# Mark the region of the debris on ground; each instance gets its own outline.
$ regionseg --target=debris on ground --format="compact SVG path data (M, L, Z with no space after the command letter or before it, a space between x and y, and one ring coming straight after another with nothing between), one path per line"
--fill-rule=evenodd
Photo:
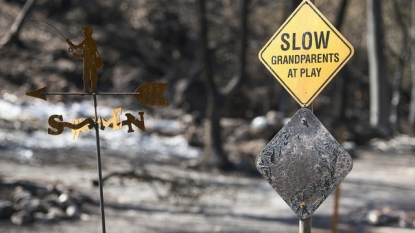
M44 223L50 223L68 219L79 219L83 214L82 207L84 203L95 203L91 198L74 190L59 184L45 186L31 182L23 181L16 181L18 182L4 183L0 183L0 189L2 190L0 198L0 219L10 219L11 222L16 225L25 225L36 221Z
M370 224L376 226L398 226L404 228L410 228L415 227L415 213L402 210L395 210L388 206L379 210L377 209L373 209L369 211L368 212L366 216L366 221Z

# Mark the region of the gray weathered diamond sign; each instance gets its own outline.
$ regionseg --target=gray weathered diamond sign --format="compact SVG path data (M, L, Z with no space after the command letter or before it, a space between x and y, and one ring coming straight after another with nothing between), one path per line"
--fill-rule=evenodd
M256 166L259 171L296 214L302 219L310 217L319 206L352 169L352 160L349 154L344 150L310 110L303 108L296 112L292 118L258 155L256 159Z

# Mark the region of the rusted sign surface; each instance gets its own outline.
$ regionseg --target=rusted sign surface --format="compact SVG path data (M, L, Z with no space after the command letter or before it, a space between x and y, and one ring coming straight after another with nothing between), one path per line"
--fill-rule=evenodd
M260 153L256 159L256 167L263 176L297 215L302 219L310 217L319 206L352 169L352 160L349 154L344 150L310 110L303 108L296 112L292 119L283 128L268 144Z

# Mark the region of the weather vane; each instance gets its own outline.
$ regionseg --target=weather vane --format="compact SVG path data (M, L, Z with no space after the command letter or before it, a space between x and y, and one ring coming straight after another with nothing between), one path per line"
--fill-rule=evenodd
M128 133L134 132L133 125L140 129L141 131L145 131L144 116L144 112L138 112L139 119L129 113L125 114L126 119L121 121L122 108L117 108L112 111L112 117L107 120L102 117L98 117L97 112L97 96L102 95L120 96L123 95L132 95L142 104L148 107L162 107L170 105L162 95L169 84L163 83L148 82L141 85L132 93L103 93L99 92L97 87L98 79L97 69L101 68L104 65L97 48L96 41L92 38L93 30L88 27L82 27L84 35L84 39L80 44L76 45L62 34L62 33L49 23L42 20L32 18L33 20L44 23L52 27L64 37L69 46L68 51L72 53L75 58L83 59L83 76L84 92L47 92L45 87L27 92L26 95L40 99L47 100L46 96L51 95L71 95L84 96L88 95L93 96L95 117L85 119L81 118L68 122L64 121L63 116L57 114L50 116L48 121L50 128L48 128L48 134L55 135L59 135L64 131L65 127L71 129L73 138L79 138L81 132L85 132L89 130L95 129L96 135L97 158L98 166L98 180L100 192L100 204L102 227L102 231L105 233L105 221L101 162L100 145L99 130L103 130L106 128L111 128L116 131L124 126L128 126ZM75 53L74 50L81 50L81 53Z

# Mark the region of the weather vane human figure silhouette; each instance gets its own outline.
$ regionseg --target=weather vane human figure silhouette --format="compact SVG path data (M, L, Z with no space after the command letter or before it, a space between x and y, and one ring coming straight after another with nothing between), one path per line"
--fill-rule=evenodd
M78 50L82 50L82 54L78 54L73 52L73 56L80 59L83 59L83 74L84 92L90 92L97 93L97 84L98 80L97 69L102 68L103 64L102 60L98 52L96 42L92 37L93 31L90 27L82 27L84 32L84 36L85 38L80 44L76 45L72 43L68 38L66 41L72 49Z

